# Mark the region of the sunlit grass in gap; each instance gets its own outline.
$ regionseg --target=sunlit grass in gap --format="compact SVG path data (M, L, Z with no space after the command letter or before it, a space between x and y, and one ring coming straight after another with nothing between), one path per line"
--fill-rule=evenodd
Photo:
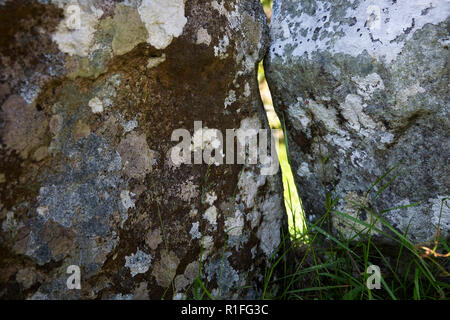
M268 118L269 123L272 129L281 129L282 131L277 131L279 134L275 133L276 147L282 173L282 177L284 192L285 205L288 217L289 232L292 239L301 240L305 241L306 228L305 217L300 197L297 190L289 161L287 150L287 141L283 133L283 128L281 123L273 107L273 104L269 88L265 77L262 63L260 63L258 71L258 78L261 96Z
M329 299L333 300L412 299L416 300L433 299L449 300L448 293L450 289L450 248L449 239L440 235L440 221L436 228L436 232L433 242L422 244L413 243L407 235L409 228L402 234L381 217L386 213L400 207L387 208L378 212L362 203L357 206L375 218L368 223L357 219L351 215L335 209L340 196L330 194L325 204L326 212L315 222L306 221L300 197L297 192L289 162L289 146L283 134L274 138L278 141L277 150L283 176L284 194L290 234L283 237L282 242L273 255L265 273L262 299ZM261 95L272 128L286 130L274 111L269 88L265 79L263 67L260 64L258 75ZM383 192L389 192L389 187L395 179L401 178L401 173L396 172L398 168L394 166L381 176L374 178L374 183L367 192L367 196L373 197L373 201ZM355 226L355 235L334 234L329 229L328 223L332 215L341 217ZM368 279L367 267L373 264L381 268L381 288L377 290L368 290L366 283ZM391 245L387 247L372 239L373 232L391 241ZM272 13L272 0L261 0L269 21ZM444 206L450 207L450 198L442 199L441 215ZM371 193L377 184L381 189Z

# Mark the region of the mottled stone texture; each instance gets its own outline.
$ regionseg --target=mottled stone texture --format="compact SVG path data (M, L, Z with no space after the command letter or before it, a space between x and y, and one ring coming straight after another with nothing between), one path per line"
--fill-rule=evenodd
M15 1L0 1L0 104L1 108L0 195L0 298L63 299L138 299L192 296L193 281L199 276L213 296L227 298L258 298L265 268L270 266L270 257L280 243L284 210L279 175L265 176L260 173L261 165L175 165L169 158L174 143L170 137L175 129L185 128L194 136L194 121L202 121L204 127L221 130L244 127L268 127L259 96L256 78L256 65L263 57L268 45L268 30L266 18L258 1L152 0L111 1L105 0L79 1L80 23L74 20L68 7L73 1ZM81 290L68 290L66 270L71 264L81 267Z
M288 135L290 156L296 180L307 214L318 216L326 213L327 193L332 199L339 198L336 209L369 223L372 211L378 212L403 233L409 228L409 238L417 243L430 240L436 232L440 221L441 235L448 237L450 228L450 204L442 201L450 196L450 134L448 77L449 73L449 17L450 3L445 0L415 1L365 1L275 0L271 29L271 45L265 61L266 72L277 112L285 118ZM334 228L347 236L355 234L349 229L354 222L346 222L334 215ZM372 185L392 167L396 167L372 189ZM391 208L411 205L419 202L417 206L382 212Z

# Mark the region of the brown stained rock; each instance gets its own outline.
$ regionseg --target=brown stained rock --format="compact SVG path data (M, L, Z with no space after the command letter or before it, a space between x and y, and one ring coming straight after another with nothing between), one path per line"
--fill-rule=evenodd
M52 134L55 135L60 131L63 124L63 119L61 115L57 114L55 114L50 118L49 125L49 129Z
M29 267L28 267L21 269L17 272L16 277L17 282L22 285L23 289L27 290L38 282L42 281L44 278L41 272Z
M75 237L74 232L61 226L60 224L55 223L51 221L47 221L41 231L40 235L41 239L47 243L48 247L51 251L52 256L55 257L61 255L65 256L69 253L71 248L72 248Z
M141 282L138 287L137 287L133 293L133 299L136 300L147 300L149 299L148 290L147 286L148 284L144 282Z
M14 150L25 160L34 149L44 143L44 139L47 129L47 120L44 114L36 110L35 106L29 105L19 96L15 95L11 95L3 105L1 109L2 113L2 117L5 125L2 131L2 141L9 149Z
M48 154L48 148L45 146L40 146L33 154L33 159L39 162L40 161L46 158Z
M0 103L4 103L3 102L10 94L10 88L8 84L6 83L2 83L4 84L0 84Z
M72 135L75 141L77 141L83 138L87 138L90 135L91 131L90 126L85 123L81 121L78 121L76 124L72 133Z
M138 135L134 133L131 133L125 137L127 138L122 139L120 143L117 148L117 150L121 156L123 165L123 170L125 174L131 178L142 179L149 173L151 172L152 166L152 162L151 151L147 143L145 134Z
M51 31L45 28L43 37L55 40L52 45L60 50L70 74L57 73L44 85L39 86L37 95L29 106L17 97L22 94L18 85L11 86L10 92L18 107L13 109L11 101L3 104L6 139L0 149L0 172L6 175L1 200L5 211L16 212L19 207L23 215L13 215L20 227L15 237L1 242L17 269L23 268L19 258L25 256L30 266L39 266L47 278L42 285L33 285L20 298L91 299L117 299L134 298L169 299L183 293L192 298L192 291L184 292L198 275L217 298L258 298L261 291L261 280L281 239L284 211L280 174L261 177L262 164L183 164L173 166L170 152L178 142L171 138L175 130L182 128L194 136L194 121L201 121L203 127L213 128L225 134L226 130L246 127L269 128L258 92L256 69L268 46L267 21L258 0L194 1L168 0L156 8L140 8L140 2L132 0L133 6L114 5L111 1L89 0L80 5L88 23L78 34L68 29L62 16ZM67 280L66 267L73 264L80 265L84 284L80 290L66 290L61 284ZM129 34L141 29L140 18L151 39ZM40 72L42 59L37 53L36 68L29 67L31 74ZM26 161L17 155L34 155L33 161ZM134 17L136 24L126 24L124 17ZM45 11L53 12L55 6L44 6ZM7 297L14 294L7 290L0 297ZM5 66L12 69L13 65L8 59ZM30 280L18 277L27 286ZM155 27L162 18L161 30ZM80 37L83 31L90 37ZM49 147L46 155L42 147ZM149 11L159 18L150 17Z
M0 82L7 82L12 91L20 92L29 103L37 95L39 87L43 85L55 75L63 72L64 65L63 56L58 53L57 45L51 40L51 34L55 29L63 14L59 8L42 4L35 1L19 0L15 1L8 1L0 7Z
M27 251L28 247L28 244L31 238L31 236L30 232L31 232L30 228L26 227L21 229L20 229L14 240L14 244L12 248L13 252L20 255L24 255Z
M176 254L171 251L167 253L166 251L162 251L161 256L161 260L154 265L152 274L156 279L159 286L166 288L170 286L176 274L177 268L180 262L180 261Z
M192 284L199 273L199 262L197 261L196 261L189 263L185 270L184 275L184 276L190 284Z
M153 250L156 250L159 245L163 242L160 229L158 228L149 233L147 239L146 237L146 242L149 247Z

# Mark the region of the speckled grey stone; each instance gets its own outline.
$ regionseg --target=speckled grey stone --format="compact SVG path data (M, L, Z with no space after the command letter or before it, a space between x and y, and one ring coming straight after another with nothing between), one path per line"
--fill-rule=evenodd
M384 210L419 203L415 206L386 212L381 215L404 233L410 224L408 237L416 243L429 240L435 235L440 220L441 235L448 236L450 228L450 205L443 200L450 197L450 139L448 66L449 22L450 3L444 0L422 1L365 1L275 0L271 28L271 45L265 61L266 73L273 96L276 110L286 121L290 155L295 177L307 214L317 216L325 214L326 194L339 199L336 209L368 221L370 208L381 214ZM333 220L335 229L349 235L341 220L335 216ZM391 172L366 194L374 182L394 167ZM360 211L353 201L366 209ZM392 183L382 191L387 182Z

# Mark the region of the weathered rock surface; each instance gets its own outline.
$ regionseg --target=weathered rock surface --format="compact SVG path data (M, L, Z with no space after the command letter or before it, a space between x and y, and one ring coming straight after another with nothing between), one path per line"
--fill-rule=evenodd
M415 243L431 240L440 226L441 236L449 236L450 224L450 175L449 64L449 22L450 2L443 0L417 1L365 1L275 0L271 29L271 45L265 61L266 72L277 112L285 118L294 173L308 215L324 215L327 194L341 198L335 208L369 223L371 210L359 210L372 207L375 212L420 203L416 206L385 212L381 215L404 233L409 228L409 236ZM347 236L354 234L347 223L335 215L333 219L334 227ZM393 167L396 167L372 189L372 185ZM392 183L383 191L388 182Z
M268 31L266 19L258 1L185 1L181 0L81 1L75 8L72 1L0 1L0 94L1 116L0 187L1 261L0 298L63 299L85 298L116 299L166 298L192 296L192 285L198 274L213 296L228 298L257 298L264 270L280 241L284 211L279 175L261 175L262 164L250 165L176 164L170 156L173 147L172 134L176 129L186 129L194 138L194 121L202 121L203 127L214 128L225 134L226 129L268 127L257 86L255 66L263 57L268 45ZM81 289L68 290L66 269L73 264L81 268Z

